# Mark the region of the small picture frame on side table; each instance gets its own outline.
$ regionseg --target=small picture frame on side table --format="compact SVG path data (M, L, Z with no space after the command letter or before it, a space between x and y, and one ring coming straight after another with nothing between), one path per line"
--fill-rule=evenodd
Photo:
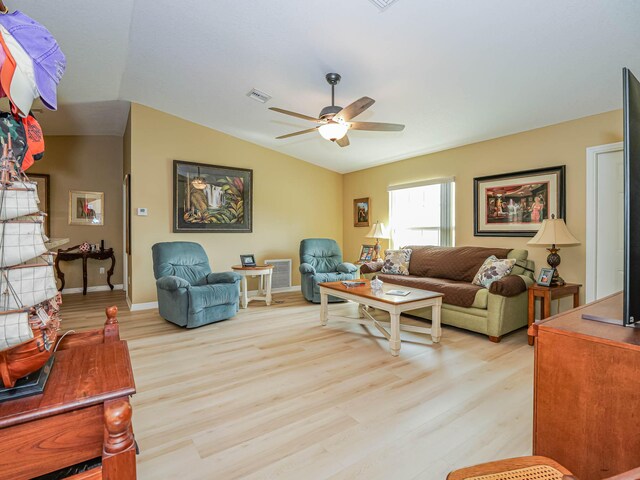
M256 265L255 256L252 254L249 254L245 255L240 255L241 263L243 267L255 267Z
M362 263L371 262L375 247L372 245L362 245L361 250L359 257L358 263Z
M537 284L541 286L546 286L546 287L550 286L552 282L555 269L553 268L542 268L539 275L537 280Z

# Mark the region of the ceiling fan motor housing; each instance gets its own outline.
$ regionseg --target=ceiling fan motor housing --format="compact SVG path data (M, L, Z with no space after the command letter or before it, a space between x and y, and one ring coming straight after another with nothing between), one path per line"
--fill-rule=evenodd
M331 117L336 114L342 110L342 107L338 106L327 106L322 109L319 115L319 118L323 119L329 116L331 116Z

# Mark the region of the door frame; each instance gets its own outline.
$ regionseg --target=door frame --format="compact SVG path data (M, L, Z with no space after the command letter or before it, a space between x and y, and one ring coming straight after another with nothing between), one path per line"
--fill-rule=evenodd
M587 303L595 300L596 294L597 260L597 231L598 227L597 208L598 203L597 192L597 165L599 155L619 151L623 151L623 142L618 142L586 148L586 268L585 291L585 300Z

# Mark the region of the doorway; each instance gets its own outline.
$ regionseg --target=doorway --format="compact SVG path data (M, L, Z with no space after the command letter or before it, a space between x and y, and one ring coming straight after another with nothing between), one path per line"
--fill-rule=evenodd
M587 149L586 223L586 249L587 253L586 264L586 301L591 302L622 290L624 274L624 186L623 143L619 142Z

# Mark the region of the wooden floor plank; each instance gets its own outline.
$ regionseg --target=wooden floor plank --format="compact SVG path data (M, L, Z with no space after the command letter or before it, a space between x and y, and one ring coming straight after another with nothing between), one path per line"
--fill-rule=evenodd
M99 327L104 321L104 308L117 304L122 336L129 344L138 392L133 399L134 427L141 452L138 458L139 478L225 479L443 479L449 470L475 463L531 453L533 349L528 346L524 329L506 337L500 344L493 344L483 336L444 326L441 344L434 344L425 336L405 332L399 358L390 356L387 342L375 329L332 320L326 328L319 325L319 306L305 302L299 293L276 294L271 308L256 302L230 320L192 330L179 328L160 318L156 310L129 312L122 292L97 292L86 295L65 295L62 309L63 329L80 330ZM357 312L354 304L330 305L332 313L355 317Z

